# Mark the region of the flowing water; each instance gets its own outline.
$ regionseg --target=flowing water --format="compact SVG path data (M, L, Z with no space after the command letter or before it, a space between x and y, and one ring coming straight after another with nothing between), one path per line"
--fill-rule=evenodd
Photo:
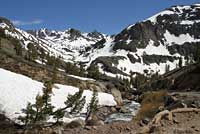
M110 114L105 120L105 123L110 123L116 121L131 121L136 114L136 113L138 110L140 106L140 104L134 101L124 100L124 107L126 110L126 112L118 112Z

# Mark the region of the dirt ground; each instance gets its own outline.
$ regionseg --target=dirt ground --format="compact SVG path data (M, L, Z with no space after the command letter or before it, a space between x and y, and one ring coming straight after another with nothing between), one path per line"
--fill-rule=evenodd
M158 130L153 133L158 134L200 134L200 113L194 112L189 112L187 113L178 113L174 114L172 122L165 119L164 118L161 122L161 126L156 129Z
M161 121L161 125L156 127L151 133L152 134L200 134L200 112L190 112L186 113L175 113L173 116L173 121L170 121L166 119L162 119ZM84 128L68 129L64 130L64 134L140 134L140 133L143 128L138 124L140 123L128 122L119 122L115 123L101 126L92 127L88 129Z

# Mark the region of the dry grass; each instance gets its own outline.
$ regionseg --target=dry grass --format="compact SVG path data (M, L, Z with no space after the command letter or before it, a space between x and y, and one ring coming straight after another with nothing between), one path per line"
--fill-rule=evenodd
M164 106L167 95L167 92L163 90L160 91L150 92L145 93L142 98L141 107L136 116L136 119L139 120L146 118L148 118L152 119L157 112L158 112L160 108Z

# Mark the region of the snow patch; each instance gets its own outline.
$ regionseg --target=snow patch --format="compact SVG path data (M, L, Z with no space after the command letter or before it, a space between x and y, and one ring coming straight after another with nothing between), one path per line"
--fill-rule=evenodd
M150 20L152 23L156 23L157 22L157 18L158 16L169 15L174 14L174 12L172 11L167 10L163 11L151 17L144 21Z
M0 68L0 105L2 105L2 109L1 110L5 111L7 116L12 119L16 119L18 116L22 114L21 109L25 108L28 102L34 103L36 95L42 93L43 83L33 80L30 78L23 75L14 73ZM55 87L53 88L52 105L53 105L57 108L64 107L64 102L69 94L75 94L79 89L75 87L71 86L63 85L59 84L55 84ZM103 93L98 93L99 104L101 105L110 106L115 106L116 104L114 98L111 94ZM84 90L83 95L84 96L86 96L86 103L84 108L82 112L86 112L86 105L89 103L92 96L92 91L88 90Z
M200 21L200 20L194 20L192 21L188 20L184 20L179 23L182 25L193 25L195 23L199 23Z
M96 81L94 79L82 77L73 75L69 75L67 76L71 77L85 81L88 81L86 80L91 81Z
M186 34L182 34L178 36L176 36L173 34L171 34L167 29L166 32L164 34L165 40L166 38L166 44L170 45L168 46L175 44L181 45L185 43L186 42L196 42L200 41L200 39L195 39L188 33Z

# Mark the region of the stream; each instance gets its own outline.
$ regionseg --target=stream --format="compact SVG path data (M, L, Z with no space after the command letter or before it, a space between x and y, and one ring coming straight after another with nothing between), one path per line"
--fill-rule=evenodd
M110 114L105 120L105 123L109 123L117 121L131 121L134 117L140 106L140 104L134 101L124 100L124 106L123 106L126 110L126 112L118 112Z

